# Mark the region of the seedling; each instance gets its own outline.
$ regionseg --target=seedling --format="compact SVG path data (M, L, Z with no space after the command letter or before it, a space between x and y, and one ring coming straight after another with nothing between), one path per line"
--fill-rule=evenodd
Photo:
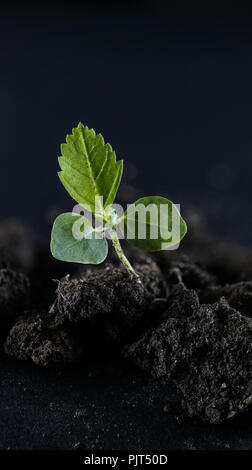
M51 252L54 257L63 261L87 264L99 264L106 259L108 251L107 236L111 239L119 258L123 262L131 276L139 278L122 250L118 234L123 232L128 242L147 252L169 249L180 242L187 230L186 224L175 205L167 199L159 196L144 197L131 204L123 214L119 216L113 205L121 179L123 170L123 160L116 161L115 153L110 144L106 143L100 134L96 135L95 131L80 123L66 138L66 143L62 144L61 149L62 154L59 158L59 163L61 170L58 174L63 185L73 199L83 208L85 216L78 213L65 213L58 216L54 223L51 238ZM87 213L92 214L95 221L95 227L91 217L86 217ZM177 223L177 230L173 231L172 223Z

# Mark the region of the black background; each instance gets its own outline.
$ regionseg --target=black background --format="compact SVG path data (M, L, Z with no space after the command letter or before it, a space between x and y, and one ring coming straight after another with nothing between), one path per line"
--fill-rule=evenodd
M1 176L1 218L16 216L23 218L40 233L49 234L49 225L55 212L71 210L73 203L57 178L57 157L66 134L80 121L102 133L115 149L118 157L125 159L125 176L122 181L138 189L134 192L130 186L125 186L130 202L134 195L160 194L169 198L185 207L196 206L205 212L211 229L226 237L249 243L252 228L251 215L251 168L252 136L251 132L252 84L252 13L240 3L223 3L217 7L178 2L171 6L169 2L160 1L148 2L125 2L39 3L9 3L1 7L0 28L1 67L0 90Z

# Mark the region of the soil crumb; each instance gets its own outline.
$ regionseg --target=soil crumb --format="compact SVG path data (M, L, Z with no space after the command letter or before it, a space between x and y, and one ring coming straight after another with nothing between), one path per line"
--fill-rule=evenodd
M79 361L82 353L82 344L76 331L71 331L71 329L56 329L50 328L41 316L37 314L28 314L27 316L19 319L11 330L5 344L5 351L9 356L13 356L21 360L31 359L35 364L43 366L49 366L57 364L71 364Z
M195 416L212 423L218 423L242 411L252 402L252 363L251 359L252 347L252 321L229 306L224 298L215 304L203 305L197 308L195 303L190 317L186 317L186 311L182 312L181 318L170 318L156 329L146 332L137 342L124 348L124 354L136 362L138 366L150 372L156 378L172 379L184 395L185 406L190 416ZM195 298L194 292L191 298Z
M92 273L86 278L78 279L67 277L60 281L57 290L57 296L55 309L58 314L55 318L55 323L62 324L66 321L75 323L81 320L89 320L100 330L105 331L107 336L115 340L120 342L128 340L145 326L149 324L154 316L158 305L158 300L162 299L166 302L166 286L161 272L155 262L148 264L136 265L135 268L139 274L142 282L140 285L136 279L131 279L124 266L116 267L108 265L103 271Z
M248 281L247 282L243 282L222 286L209 286L207 289L200 292L199 295L202 303L213 303L217 301L222 297L225 297L228 301L231 307L232 307L239 311L244 315L251 318L252 316L252 282Z

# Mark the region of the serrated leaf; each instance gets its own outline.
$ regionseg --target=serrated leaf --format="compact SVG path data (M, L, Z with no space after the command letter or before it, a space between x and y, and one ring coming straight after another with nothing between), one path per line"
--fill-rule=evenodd
M107 258L108 248L107 240L100 234L101 239L94 239L94 231L91 223L85 216L74 215L71 213L64 213L57 217L54 223L51 236L51 244L50 246L52 254L55 258L62 261L86 264L99 264ZM84 235L91 238L76 239L73 235L73 230L75 230L77 235L81 235L81 226L83 226Z
M95 197L103 197L103 208L113 204L121 178L123 169L123 164L122 160L116 162L116 156L110 144L105 144L103 138L100 134L96 135L95 131L80 123L77 128L74 128L71 135L67 135L65 143L61 146L62 156L59 157L59 163L61 170L58 174L61 181L65 188L74 200L84 207L89 208L94 214L95 210ZM102 212L102 207L100 207L98 212Z
M152 196L142 198L130 205L125 213L121 226L124 231L124 236L128 242L147 252L166 250L178 244L185 235L187 231L187 227L185 222L180 215L176 206L169 200L160 196ZM147 206L151 210L146 210Z

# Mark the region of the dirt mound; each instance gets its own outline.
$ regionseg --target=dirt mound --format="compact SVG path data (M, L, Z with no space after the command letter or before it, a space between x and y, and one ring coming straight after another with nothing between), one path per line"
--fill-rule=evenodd
M223 243L192 227L192 232L196 234L176 252L161 252L151 257L129 247L127 254L141 277L142 285L131 279L123 266L114 262L111 254L110 263L100 267L82 269L78 266L71 265L72 275L62 276L62 267L69 268L62 262L46 263L47 272L40 268L42 249L35 246L35 252L40 253L28 276L12 269L1 269L0 274L0 305L3 319L8 317L10 331L5 341L5 350L8 355L23 360L29 359L38 365L49 366L82 362L82 367L95 350L98 362L104 351L111 347L119 357L129 359L168 387L173 383L184 396L183 405L189 416L196 416L205 421L218 423L239 413L249 406L251 399L251 348L252 341L251 308L252 304L251 273L252 251L238 246L229 253L228 261L223 265L226 253ZM0 226L0 240L8 238L3 235L9 224ZM11 253L11 266L16 255L5 245L6 253ZM52 277L60 279L56 284ZM17 265L21 266L17 255Z

